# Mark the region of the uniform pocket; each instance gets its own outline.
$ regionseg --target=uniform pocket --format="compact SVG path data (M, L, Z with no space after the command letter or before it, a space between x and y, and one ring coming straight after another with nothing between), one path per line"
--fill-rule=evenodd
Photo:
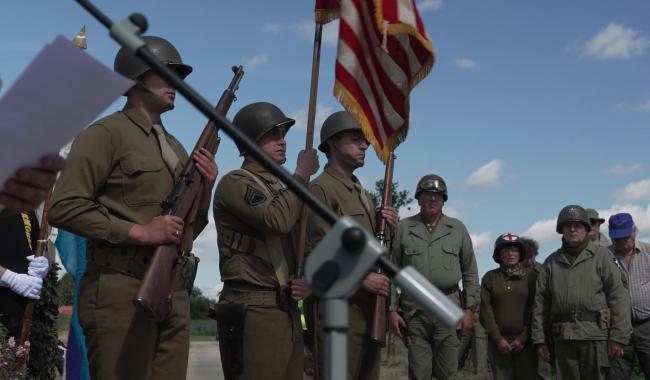
M122 193L125 204L129 206L141 206L146 205L159 204L167 195L168 190L167 186L161 186L164 179L162 171L164 166L160 161L148 158L136 157L128 157L120 162L120 167L122 171Z
M404 249L404 255L403 257L404 261L404 265L411 265L417 269L423 270L421 269L426 267L426 255L424 254L426 250L425 247L408 247Z
M447 244L442 245L443 257L443 264L444 268L450 270L454 270L459 269L460 264L459 263L459 248L455 245Z

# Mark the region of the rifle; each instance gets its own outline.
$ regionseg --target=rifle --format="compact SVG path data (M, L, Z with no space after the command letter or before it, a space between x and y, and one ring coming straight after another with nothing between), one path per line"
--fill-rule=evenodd
M152 318L159 321L163 318L171 303L172 296L176 283L177 272L185 254L178 248L186 246L187 240L194 238L183 232L180 245L172 244L165 244L157 247L152 256L137 293L133 301L136 306L141 308ZM190 156L168 197L162 203L163 215L172 215L180 217L184 220L185 231L191 231L195 219L201 195L203 178L196 169L194 160ZM223 93L216 107L217 112L225 116L231 105L236 99L235 93L244 74L242 66L232 66L234 76L229 85ZM203 147L209 150L212 154L216 154L220 141L217 126L210 120L205 127L193 150L193 152Z
M386 320L387 314L386 303L387 297L376 295L371 331L371 340L376 343L381 344L385 343L387 329ZM392 206L392 201L393 197L392 190L394 162L395 157L392 152L388 158L385 169L384 186L382 194L381 207L383 208ZM379 214L376 223L376 232L375 236L382 246L387 248L388 252L390 252L391 239L388 232L388 225L386 220ZM382 273L381 267L376 273Z

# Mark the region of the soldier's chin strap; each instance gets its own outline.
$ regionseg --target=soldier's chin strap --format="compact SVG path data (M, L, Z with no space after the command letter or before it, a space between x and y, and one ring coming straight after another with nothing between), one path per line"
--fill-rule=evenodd
M324 379L342 379L346 377L347 357L348 297L356 292L366 275L381 258L386 254L385 249L376 239L349 216L343 216L333 227L310 255L305 268L306 277L314 294L324 301L324 328L325 336L324 369ZM463 316L463 312L455 303L410 266L400 269L392 264L382 267L401 289L421 305L423 309L448 328L454 328Z

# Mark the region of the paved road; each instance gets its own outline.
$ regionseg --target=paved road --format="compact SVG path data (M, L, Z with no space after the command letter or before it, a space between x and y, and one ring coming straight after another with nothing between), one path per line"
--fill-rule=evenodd
M191 342L190 347L188 371L187 380L222 380L224 379L221 366L218 342L214 341L209 341L207 342Z

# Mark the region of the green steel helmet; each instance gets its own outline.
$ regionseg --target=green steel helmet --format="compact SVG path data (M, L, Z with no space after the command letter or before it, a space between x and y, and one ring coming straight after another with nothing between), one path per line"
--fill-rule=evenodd
M324 122L320 131L320 144L317 148L326 154L327 146L327 140L339 133L348 130L356 130L363 131L358 121L347 111L338 111L329 116Z
M500 263L500 253L501 249L506 247L513 246L519 249L519 262L523 261L525 257L525 247L521 241L520 236L510 233L506 233L501 235L496 239L494 249L493 256L494 262Z
M295 124L295 120L287 117L277 106L267 102L256 102L245 106L238 111L233 120L233 124L239 128L252 140L256 142L265 134L275 128L283 126L288 129ZM246 153L242 146L237 144L241 157Z
M417 185L415 195L416 200L422 192L427 192L442 193L444 197L444 201L447 201L448 197L447 188L446 184L442 177L434 174L429 174L431 175L426 175L420 179Z
M562 234L562 230L565 223L570 222L577 222L581 223L585 226L587 231L590 231L591 228L589 216L584 208L578 205L568 205L563 208L560 212L558 216L556 228L557 233Z
M163 63L174 68L182 78L187 77L193 70L191 66L184 64L178 51L169 41L160 37L150 36L142 36L143 40L147 43L147 48ZM114 65L114 70L119 73L128 78L134 80L143 74L150 70L149 66L137 57L130 51L122 47L118 52L115 58Z

